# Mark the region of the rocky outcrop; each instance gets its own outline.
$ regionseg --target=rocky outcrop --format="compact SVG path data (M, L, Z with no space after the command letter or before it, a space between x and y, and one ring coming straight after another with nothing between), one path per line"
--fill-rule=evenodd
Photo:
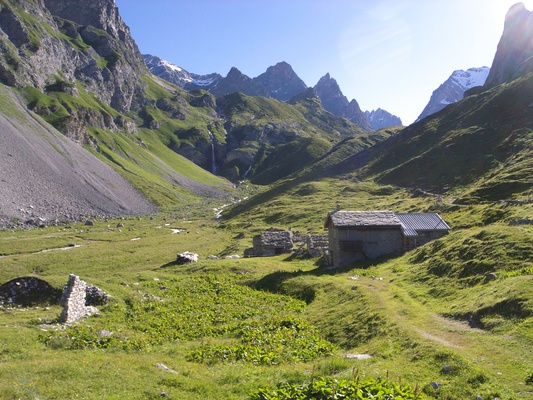
M418 121L441 110L448 105L463 99L465 92L470 90L475 87L481 87L485 82L490 70L487 66L479 68L470 68L466 71L462 70L457 70L453 72L451 76L434 91L428 103L416 121Z
M525 7L523 3L518 3L510 8L505 18L504 30L498 45L491 69L484 86L486 88L490 88L502 83L511 81L527 73L533 72L533 12L528 11Z
M366 117L360 108L355 98L350 101L343 94L335 79L331 78L330 74L328 73L319 80L314 89L326 110L339 117L345 118L359 126L366 131L371 131L372 129L368 122Z
M402 122L400 118L380 108L376 109L378 110L365 111L365 115L369 124L373 130L377 130L393 126L401 126Z
M0 7L0 47L4 56L0 59L0 79L2 83L12 86L32 86L43 92L47 91L47 86L56 84L59 75L66 82L82 81L87 89L96 94L105 102L122 113L130 110L140 73L145 70L143 60L134 41L130 35L129 29L119 16L114 0L97 0L89 2L78 0L44 0L38 3L27 0L6 0ZM30 24L24 14L31 16L34 23Z
M143 96L144 89L139 83L140 76L147 71L137 46L131 37L129 29L119 15L114 0L98 0L87 2L80 0L44 0L37 2L26 0L7 0L0 5L0 82L9 86L32 87L44 94L64 93L74 98L69 107L48 101L42 101L37 93L29 95L29 108L43 116L53 113L60 113L63 118L56 118L54 125L68 137L79 143L89 144L86 127L91 126L116 131L117 127L113 117L102 108L96 109L87 104L87 99L93 96L121 113L128 113L134 104L143 103L135 100L135 96Z

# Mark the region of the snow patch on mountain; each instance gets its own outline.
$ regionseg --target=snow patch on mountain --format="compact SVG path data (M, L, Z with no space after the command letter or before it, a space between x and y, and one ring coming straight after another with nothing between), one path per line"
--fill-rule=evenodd
M466 91L467 90L477 86L482 86L485 82L491 68L485 67L480 68L469 68L467 71L459 70L454 71L451 78L455 83Z

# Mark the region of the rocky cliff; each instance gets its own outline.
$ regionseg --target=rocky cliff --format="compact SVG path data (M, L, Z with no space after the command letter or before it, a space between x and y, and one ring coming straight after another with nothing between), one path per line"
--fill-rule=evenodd
M0 37L2 56L0 60L0 80L4 83L13 86L31 85L42 91L57 82L60 75L62 81L72 84L77 80L83 81L87 88L100 96L102 100L121 112L126 112L130 110L140 74L145 70L144 63L135 43L130 35L129 29L121 19L113 0L95 0L81 6L79 0L43 0L39 2L6 0L0 7L0 28L3 33Z
M506 14L503 34L498 45L491 69L484 86L486 88L490 88L502 83L511 81L527 73L533 72L533 12L527 10L523 3L516 3Z

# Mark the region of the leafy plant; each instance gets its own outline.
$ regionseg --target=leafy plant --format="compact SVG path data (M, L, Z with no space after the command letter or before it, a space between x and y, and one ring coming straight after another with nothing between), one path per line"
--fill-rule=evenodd
M365 399L404 400L411 400L417 399L421 400L426 397L419 392L418 389L393 383L380 378L376 379L367 379L360 382L358 378L351 380L339 380L329 377L322 377L314 379L309 383L299 385L295 384L287 384L273 390L266 388L259 389L250 396L250 400L286 400L290 399L299 400L313 399L318 400L340 399L353 400Z

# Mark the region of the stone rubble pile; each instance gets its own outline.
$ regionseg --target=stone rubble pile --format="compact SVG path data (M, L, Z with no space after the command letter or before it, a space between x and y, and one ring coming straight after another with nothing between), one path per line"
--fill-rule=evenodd
M57 303L61 295L61 291L54 288L44 280L34 277L18 277L0 285L0 305L18 305L25 306L38 303L48 303L50 304Z

